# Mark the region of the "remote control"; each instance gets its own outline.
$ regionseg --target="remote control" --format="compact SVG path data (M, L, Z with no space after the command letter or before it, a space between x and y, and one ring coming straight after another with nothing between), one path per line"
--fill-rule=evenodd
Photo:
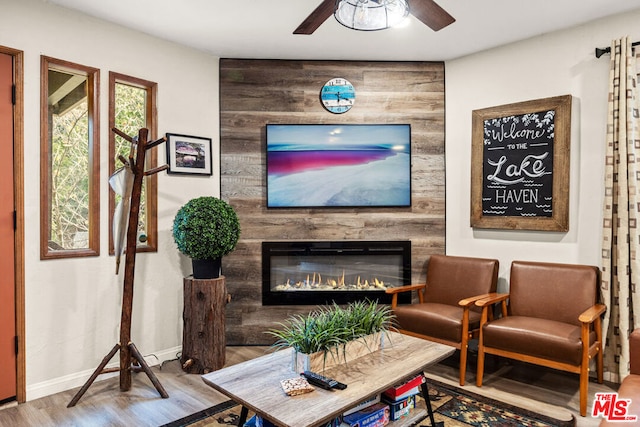
M301 374L307 379L309 383L320 387L327 390L334 389L332 388L343 390L348 386L335 380L321 375L310 371L305 371Z

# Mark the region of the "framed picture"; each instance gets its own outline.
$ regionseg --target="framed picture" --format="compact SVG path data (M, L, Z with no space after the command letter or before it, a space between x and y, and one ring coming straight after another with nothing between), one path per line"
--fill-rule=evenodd
M183 174L212 175L212 139L208 138L170 133L166 133L167 164L169 165L168 174Z
M566 95L481 109L472 112L471 226L477 228L555 231L569 231L569 190L571 95Z

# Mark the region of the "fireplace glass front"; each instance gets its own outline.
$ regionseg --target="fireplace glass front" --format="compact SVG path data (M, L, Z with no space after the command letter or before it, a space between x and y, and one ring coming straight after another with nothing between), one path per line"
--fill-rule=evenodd
M385 289L409 284L411 280L411 241L311 241L309 242L262 242L263 272L263 305L319 305L335 303L341 304L364 299L377 300L381 303L390 303L392 297L385 293ZM409 302L411 297L409 293L400 293L400 302Z

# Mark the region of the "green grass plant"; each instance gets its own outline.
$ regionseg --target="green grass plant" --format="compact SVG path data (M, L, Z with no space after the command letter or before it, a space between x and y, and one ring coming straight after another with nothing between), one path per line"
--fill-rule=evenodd
M266 331L278 340L272 345L276 350L291 347L296 351L306 354L331 351L348 342L376 333L385 333L393 328L394 317L389 306L377 304L377 301L364 300L354 302L342 307L335 303L327 306L321 306L306 315L295 315L291 317L284 323L277 323L282 327Z

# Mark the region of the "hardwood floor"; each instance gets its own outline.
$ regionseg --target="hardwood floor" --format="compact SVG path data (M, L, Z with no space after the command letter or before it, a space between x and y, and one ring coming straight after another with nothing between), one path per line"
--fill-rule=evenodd
M187 374L182 371L178 361L171 361L151 368L169 394L169 399L162 399L144 373L133 374L132 390L120 393L117 377L95 382L74 408L66 407L78 389L67 391L18 405L9 405L0 410L0 427L37 426L117 427L146 426L154 427L170 422L227 400L224 396L204 384L199 375ZM487 365L483 388L475 388L475 360L470 358L465 388L477 393L559 418L575 415L578 427L598 426L600 420L589 417L579 417L578 376L520 363L509 363L504 360L494 361L492 366ZM456 356L432 367L426 374L434 379L456 385L458 374ZM227 366L262 355L270 350L266 347L227 347ZM589 385L589 410L596 392L616 391L613 386L592 381Z
M572 374L530 364L487 356L483 384L480 388L475 386L475 369L476 359L470 351L467 371L465 389L469 391L539 413L545 414L560 420L575 418L577 427L593 427L598 426L601 420L592 418L589 414L596 392L613 392L617 390L617 385L605 383L600 385L593 379L589 382L588 393L587 417L581 417L579 413L579 378L577 374ZM458 386L459 375L457 354L450 358L432 367L426 372L427 376L452 385Z
M227 400L227 398L204 384L199 375L187 374L183 372L177 359L151 368L169 395L169 399L162 399L145 374L141 372L132 375L132 388L127 392L120 392L118 377L95 382L73 408L66 408L78 389L70 390L5 409L0 411L0 427L32 426L43 427L103 427L125 427L159 426ZM267 347L228 347L227 352L227 365L263 355Z

